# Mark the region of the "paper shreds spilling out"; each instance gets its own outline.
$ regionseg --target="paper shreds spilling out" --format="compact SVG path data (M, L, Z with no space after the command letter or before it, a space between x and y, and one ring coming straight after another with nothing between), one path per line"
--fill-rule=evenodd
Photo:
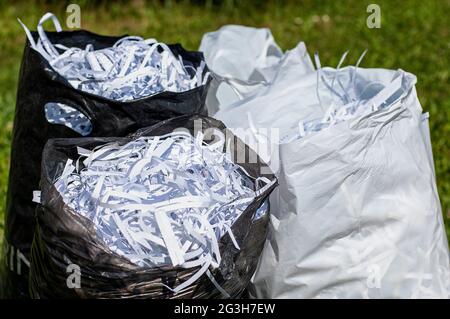
M110 99L120 101L128 101L150 96L164 91L177 92L183 92L202 85L207 81L209 73L203 75L205 66L204 62L197 68L173 54L168 46L153 39L145 40L136 36L122 38L111 47L97 50L89 43L84 50L76 47L69 48L59 44L54 45L50 42L43 29L42 25L48 18L52 20L58 32L62 30L60 23L53 14L47 13L41 19L37 28L39 39L35 42L30 32L23 23L19 21L22 25L33 48L39 52L49 63L53 69L66 79L74 88Z
M143 267L170 265L188 268L202 266L198 272L173 290L177 292L188 286L206 272L209 274L208 266L218 267L221 260L218 241L225 233L229 234L235 246L240 249L231 231L231 226L254 199L257 194L271 184L266 178L258 178L267 185L258 190L255 189L257 182L251 179L241 167L231 162L226 154L218 150L223 148L223 141L210 145L205 144L201 133L195 138L189 134L180 132L158 137L142 137L121 146L117 144L108 144L90 151L78 147L81 157L75 162L69 160L55 185L66 203L78 213L88 218L94 223L98 236L115 252L127 258L132 262Z

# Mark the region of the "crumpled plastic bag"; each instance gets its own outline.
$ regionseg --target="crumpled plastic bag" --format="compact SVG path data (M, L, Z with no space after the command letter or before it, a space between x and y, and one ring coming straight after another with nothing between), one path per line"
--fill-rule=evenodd
M31 253L30 280L30 293L33 298L177 298L237 298L241 296L248 284L255 270L267 233L269 218L269 206L267 199L277 184L274 174L263 175L271 184L260 183L262 162L252 163L237 163L235 154L238 150L253 154L251 150L237 138L228 132L223 123L208 117L196 115L177 117L138 131L127 137L52 139L47 143L43 153L41 187L42 193L41 202L37 210L37 225ZM213 266L184 263L180 265L165 263L144 267L133 262L104 241L92 220L84 216L71 205L66 203L64 198L54 184L66 172L68 159L77 159L80 151L84 152L109 143L123 145L142 137L159 137L179 130L198 137L198 132L204 133L204 140L211 148L216 142L217 134L226 136L226 148L235 163L239 165L261 188L255 189L255 195L243 211L230 227L233 237L228 232L221 236L218 243L221 259L218 265ZM78 266L81 274L79 287L68 286L68 268L74 265ZM199 235L193 235L192 240L207 244L207 240ZM155 213L164 213L164 209L160 207ZM121 213L120 207L113 213ZM196 277L197 273L202 273L202 277ZM176 203L177 197L170 197ZM212 130L218 133L210 134Z
M271 196L272 211L270 233L253 280L251 296L261 298L449 298L450 284L449 252L437 190L428 129L428 116L423 114L415 91L416 76L400 70L366 69L350 67L340 69L320 68L307 74L299 75L288 55L270 86L250 97L237 102L215 115L258 152L266 162L269 157L272 170L276 172L280 186Z
M199 50L204 53L206 62L214 77L209 90L206 102L209 114L213 114L232 103L253 95L266 87L272 82L278 71L284 54L275 41L269 29L265 28L257 28L235 25L226 25L216 31L207 33L203 36ZM300 74L311 71L312 65L308 55L303 56L303 69L299 70ZM300 50L306 51L304 44Z

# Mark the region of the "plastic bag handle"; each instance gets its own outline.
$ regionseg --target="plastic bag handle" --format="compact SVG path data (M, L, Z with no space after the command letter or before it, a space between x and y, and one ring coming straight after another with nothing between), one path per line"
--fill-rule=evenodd
M63 125L82 136L87 136L91 134L93 129L93 124L92 117L83 110L77 105L72 102L67 103L66 101L62 102L51 101L44 104L44 110L46 121L51 125ZM80 114L76 120L66 121L65 119L61 121L60 117L56 119L52 117L49 117L49 113L53 104L61 110L65 112L64 116L72 116L77 112Z

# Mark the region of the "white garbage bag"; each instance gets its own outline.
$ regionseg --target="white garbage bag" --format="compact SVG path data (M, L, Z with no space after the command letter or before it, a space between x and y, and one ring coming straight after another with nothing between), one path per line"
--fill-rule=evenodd
M252 295L261 298L448 298L450 289L449 252L436 185L428 128L427 116L423 114L415 89L416 77L401 70L396 71L350 67L339 69L325 68L299 76L289 71L289 54L271 86L215 115L244 140L253 139L254 147L261 155L263 147L270 146L271 166L279 178L279 188L271 198L272 210L271 231L253 280Z
M227 25L222 27L217 31L207 33L203 36L199 50L204 53L206 62L209 68L213 73L213 80L208 92L207 105L210 114L214 114L220 109L257 92L271 83L278 70L279 64L283 56L283 52L276 43L269 29L263 28L256 28L234 25ZM309 71L310 62L309 57L305 54L305 68L302 72Z

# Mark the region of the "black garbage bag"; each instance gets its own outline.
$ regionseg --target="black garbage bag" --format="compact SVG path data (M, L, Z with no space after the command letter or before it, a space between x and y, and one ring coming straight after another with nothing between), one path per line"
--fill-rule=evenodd
M59 103L70 107L80 112L89 120L92 127L88 136L124 136L142 127L150 126L167 119L186 114L206 114L205 100L209 82L188 91L178 93L164 92L144 98L123 102L115 101L81 91L72 87L67 80L53 70L45 58L32 48L27 40L24 52L20 72L12 142L10 172L6 206L4 252L0 282L3 287L3 295L10 298L26 297L28 293L28 260L35 227L34 213L36 205L32 201L32 192L39 187L41 156L43 148L48 139L78 137L82 135L63 124L49 124L44 113L46 103ZM47 32L48 38L53 42L67 46L84 48L88 43L93 44L94 48L99 49L112 46L120 37L103 36L82 30L80 31ZM175 55L181 57L195 67L199 66L204 59L202 53L185 51L179 44L168 45ZM38 32L32 32L33 37L37 40Z
M125 138L97 138L53 139L48 142L43 153L41 187L41 202L37 210L37 225L31 253L30 290L32 298L219 298L226 297L237 298L243 293L255 270L266 238L270 207L267 204L266 213L255 218L258 208L268 203L268 198L277 184L274 174L265 174L264 178L273 182L265 185L230 228L240 249L237 249L228 233L221 237L219 243L221 258L220 266L211 271L213 278L227 294L223 293L206 275L201 276L188 290L175 294L163 285L173 287L187 279L201 267L187 269L171 266L143 268L132 263L124 257L112 251L98 236L91 220L82 216L66 204L54 184L64 169L67 159L78 159L77 147L90 150L98 146L113 142L123 145L140 136L160 136L171 132L176 128L185 127L194 137L194 121L201 122L202 130L216 128L226 135L233 154L245 151L249 158L257 158L257 163L238 163L251 177L262 177L261 169L267 167L252 150L225 128L222 123L211 118L200 116L181 116L141 130ZM78 265L81 280L78 288L68 287L67 282L71 265ZM210 144L215 139L205 137L204 141Z

